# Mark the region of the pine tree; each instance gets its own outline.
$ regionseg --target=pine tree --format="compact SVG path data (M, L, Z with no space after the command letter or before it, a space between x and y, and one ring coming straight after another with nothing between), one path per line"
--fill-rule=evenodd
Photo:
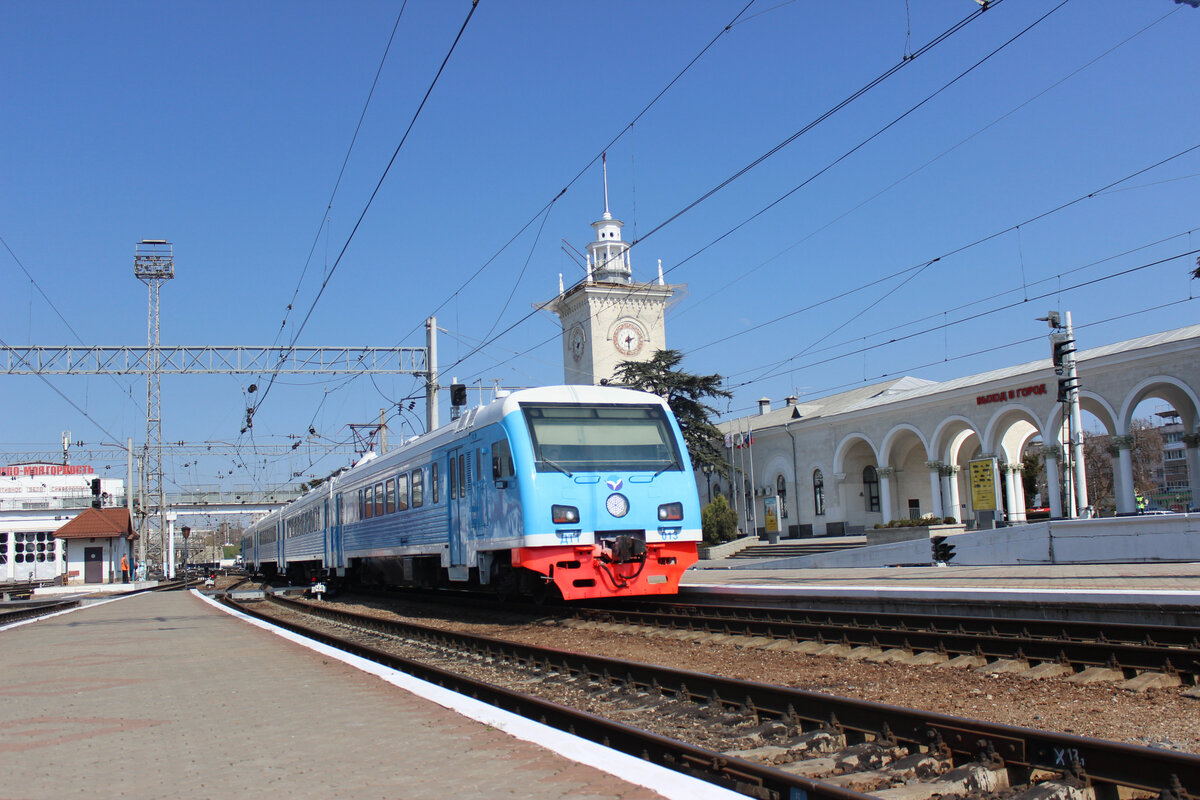
M729 468L720 445L722 435L710 419L718 411L702 401L706 398L729 398L733 395L721 387L723 378L719 374L695 375L677 368L684 356L679 350L658 350L649 361L626 361L619 364L615 371L615 382L658 395L666 401L678 421L694 470L710 464L718 474L726 475Z

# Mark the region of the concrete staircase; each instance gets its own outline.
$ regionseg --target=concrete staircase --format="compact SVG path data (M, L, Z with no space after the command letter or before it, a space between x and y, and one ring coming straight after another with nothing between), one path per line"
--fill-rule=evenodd
M858 548L866 545L865 536L847 536L825 540L821 539L783 540L776 544L762 543L745 548L730 557L737 559L790 558L815 555Z

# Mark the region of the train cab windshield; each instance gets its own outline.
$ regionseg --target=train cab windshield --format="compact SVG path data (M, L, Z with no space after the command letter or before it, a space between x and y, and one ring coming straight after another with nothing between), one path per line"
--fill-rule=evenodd
M683 470L683 463L667 414L660 405L595 405L521 404L531 437L536 469L540 472L561 472L571 476L577 472L643 471L658 473Z

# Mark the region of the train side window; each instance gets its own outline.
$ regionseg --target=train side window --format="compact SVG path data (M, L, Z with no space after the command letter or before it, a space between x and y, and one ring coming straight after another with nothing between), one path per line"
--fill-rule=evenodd
M364 498L362 519L368 519L374 516L374 487L366 487L362 492Z
M493 479L501 479L509 477L513 474L513 467L510 448L507 440L500 440L492 444L492 465Z
M431 463L431 481L432 503L437 504L440 498L439 477L439 466L436 461Z
M376 516L381 516L383 513L383 501L384 499L383 486L382 482L375 485L375 497L374 512Z
M397 511L405 511L408 507L408 481L409 479L407 474L402 474L396 477L396 485Z
M418 508L422 506L423 502L423 470L417 469L412 472L411 479L411 508Z
M465 458L464 454L459 454L457 460L458 482L458 497L462 498L466 496L466 477Z
M395 485L394 481L389 479L385 484L385 513L389 514L393 513L397 510Z
M457 471L455 467L455 461L452 455L449 461L449 468L448 472L449 480L448 500L453 500L458 496L457 491L458 482L457 475Z

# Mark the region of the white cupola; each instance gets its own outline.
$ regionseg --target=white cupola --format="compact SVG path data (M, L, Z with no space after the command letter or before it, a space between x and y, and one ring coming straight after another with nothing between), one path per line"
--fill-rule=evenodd
M591 282L628 284L632 282L632 272L628 253L630 245L621 239L622 221L613 218L610 212L608 198L606 156L602 155L604 182L604 212L602 218L592 223L596 236L595 240L587 245L587 271Z

